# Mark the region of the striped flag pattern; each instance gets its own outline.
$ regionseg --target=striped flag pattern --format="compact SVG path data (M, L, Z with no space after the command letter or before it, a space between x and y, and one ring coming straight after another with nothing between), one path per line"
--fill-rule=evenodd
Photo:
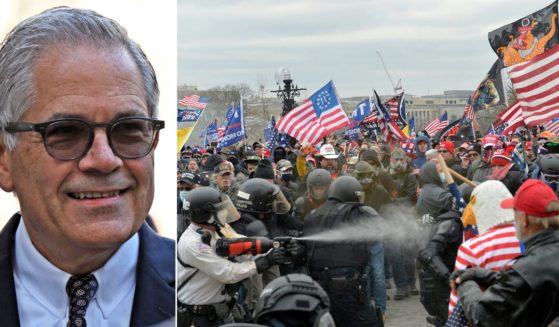
M509 268L513 263L515 258L521 254L520 244L516 234L514 224L509 223L500 225L491 229L486 232L468 240L460 246L456 257L455 270L462 269L469 267L476 267L489 269L496 271ZM452 313L457 303L458 298L456 292L451 292L448 313Z
M475 118L474 109L472 104L471 103L471 98L466 105L464 111L464 115L467 119L472 120Z
M507 135L515 132L517 128L521 126L525 123L523 113L523 109L520 104L520 101L517 101L514 103L498 115L495 121L492 125L495 131L499 131L498 133L501 135Z
M545 129L546 130L551 132L557 135L558 133L559 135L559 117L557 118L555 118L548 122L543 125Z
M288 134L301 142L301 143L315 145L325 136L350 124L349 118L344 112L332 81L313 94L302 104L294 108L282 117L277 123L276 127L280 132Z
M190 107L198 109L205 109L209 100L205 97L201 97L198 95L192 95L190 96L185 96L178 102L180 106L186 107Z
M523 110L524 121L528 127L533 127L539 124L542 124L554 118L559 116L559 43L547 51L535 57L532 61L517 64L509 67L509 74L520 104Z
M428 133L429 136L433 136L446 127L447 127L449 122L447 112L445 111L440 117L434 120L426 126L424 130Z
M218 127L217 130L218 138L218 142L220 142L225 132L226 128L225 126L221 126L223 127Z

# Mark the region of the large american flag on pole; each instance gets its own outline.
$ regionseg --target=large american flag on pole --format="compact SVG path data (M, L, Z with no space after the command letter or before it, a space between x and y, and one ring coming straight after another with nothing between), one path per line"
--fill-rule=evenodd
M557 117L548 122L543 125L545 129L546 130L551 132L557 135L558 133L559 135L559 117Z
M304 144L316 145L325 136L350 124L349 119L343 110L333 82L331 81L313 94L302 104L294 108L282 117L277 123L276 127L280 132L288 134Z
M446 110L440 117L434 120L426 126L424 130L428 133L428 135L432 137L433 136L443 129L448 126L448 116Z
M523 114L523 110L521 106L519 101L517 101L511 105L498 115L495 121L492 125L496 133L500 135L507 135L515 132L517 128L518 128L524 124Z
M193 95L189 96L185 96L178 102L180 106L186 107L190 107L198 109L205 109L207 105L208 101L208 98L203 96L201 97L198 95Z
M518 99L523 111L524 121L528 127L533 127L537 125L542 124L554 118L559 116L559 43L545 52L535 57L531 61L517 64L509 67L509 74Z

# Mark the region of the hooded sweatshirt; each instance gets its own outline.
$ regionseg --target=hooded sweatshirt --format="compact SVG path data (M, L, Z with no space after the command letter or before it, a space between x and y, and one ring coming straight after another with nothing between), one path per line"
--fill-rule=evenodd
M419 176L424 183L417 202L417 206L418 212L421 216L427 214L433 217L436 217L452 209L453 199L452 193L446 189L440 178L436 168L436 164L434 161L430 161L425 163L420 170Z
M425 156L426 151L430 150L430 141L428 137L423 135L419 135L415 140L415 150L417 157L418 158L414 159L412 163L413 167L418 169L422 167L426 162L426 154ZM417 143L421 141L423 141L427 142L427 148L425 152L420 152L418 148Z

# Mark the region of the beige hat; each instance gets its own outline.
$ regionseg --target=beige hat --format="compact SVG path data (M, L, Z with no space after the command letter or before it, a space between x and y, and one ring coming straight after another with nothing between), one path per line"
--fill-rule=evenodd
M334 148L331 144L323 144L320 148L320 155L325 158L328 159L337 159L339 156L339 154L337 154Z

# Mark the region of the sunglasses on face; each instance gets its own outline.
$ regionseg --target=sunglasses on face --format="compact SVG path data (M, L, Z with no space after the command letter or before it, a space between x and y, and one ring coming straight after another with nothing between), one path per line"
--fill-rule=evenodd
M450 151L444 150L438 150L438 153L442 153L440 154L444 153L448 153Z
M90 149L94 140L96 128L105 128L109 145L115 155L123 159L135 159L143 157L150 153L156 143L159 131L164 128L164 121L145 117L126 117L115 120L111 123L92 123L78 118L64 118L36 124L20 122L9 123L4 130L9 133L36 132L41 134L46 151L52 157L58 160L73 160L82 158Z
M476 157L480 155L476 152L473 153L468 153L467 156L468 157L472 158L470 157Z

